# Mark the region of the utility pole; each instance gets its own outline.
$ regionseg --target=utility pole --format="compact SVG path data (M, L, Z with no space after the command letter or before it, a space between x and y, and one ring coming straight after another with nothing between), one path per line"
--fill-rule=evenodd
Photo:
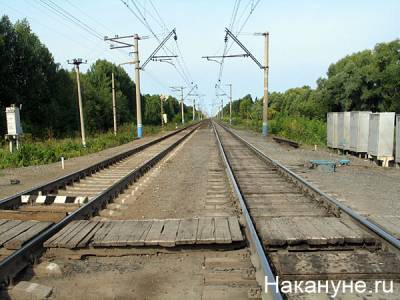
M195 118L195 98L193 98L193 119L192 119L194 122Z
M121 36L116 35L115 37L104 37L104 41L111 41L119 44L119 46L111 45L110 46L111 49L133 47L134 61L129 63L135 64L135 86L136 94L135 92L136 100L136 106L137 128L137 138L142 138L142 117L141 106L140 83L140 69L144 70L144 68L151 60L155 60L158 58L154 55L160 50L170 37L174 36L175 41L177 38L175 29L173 29L161 43L157 47L144 63L140 67L139 50L139 40L143 39L137 34L126 36ZM132 37L134 41L133 44L129 43L125 41L120 41L123 39L131 39ZM172 57L178 57L175 55L173 56L163 56L163 59L168 59Z
M264 85L263 106L263 125L262 132L263 136L267 136L268 134L268 105L269 99L268 90L269 68L269 32L266 32L263 34L265 38L264 53Z
M67 61L68 64L72 64L75 66L77 85L78 96L78 100L80 119L81 135L83 148L84 147L86 147L86 140L85 133L84 120L82 102L81 91L80 84L80 80L79 65L86 62L87 61L83 62L81 58L76 58L71 61Z
M223 120L223 100L221 97L221 120Z
M113 120L114 134L116 137L117 133L117 126L116 109L116 103L115 86L115 81L114 72L112 72L112 96L113 114Z
M166 95L161 95L160 98L160 106L161 120L161 124L162 128L164 125L164 121L163 114L164 116L163 102L167 100L170 97Z
M228 87L229 85L230 90L229 99L230 97L230 102L229 111L230 115L229 120L230 126L232 123L232 84L227 84Z
M184 105L183 90L183 86L181 89L181 116L182 124L183 126L185 121L184 118Z
M184 123L184 106L183 104L184 100L183 91L185 87L181 86L176 86L178 87L169 87L174 91L180 91L181 95L180 105L181 107L181 120L183 126Z
M134 46L135 62L134 60L135 66L135 72L136 94L136 100L137 128L137 137L140 138L142 137L142 120L141 105L140 84L140 66L139 53L139 49L138 42L140 38L138 34L134 34Z
M269 59L269 32L261 33L256 33L253 35L263 36L265 37L264 48L264 65L261 64L254 56L232 32L227 28L225 28L226 34L225 39L225 43L229 42L228 41L228 36L246 53L240 54L229 55L215 56L202 56L210 61L215 61L221 64L221 62L215 60L216 58L241 57L250 57L258 67L264 71L264 85L263 108L263 121L262 132L263 136L268 136L268 117L267 113L268 109L268 93Z

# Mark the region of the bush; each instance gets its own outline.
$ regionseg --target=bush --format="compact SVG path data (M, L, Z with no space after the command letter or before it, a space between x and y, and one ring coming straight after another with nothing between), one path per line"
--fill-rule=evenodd
M293 116L285 116L278 113L269 121L269 132L273 134L297 141L306 144L326 145L326 123L323 121L315 119L310 119L305 117ZM262 131L262 120L244 120L236 116L232 121L232 125L237 128L248 129L261 133Z
M87 138L86 148L82 146L80 138L71 138L58 140L42 141L24 140L19 150L11 154L5 144L0 150L0 169L15 167L20 167L34 165L45 164L60 161L62 156L67 159L96 152L130 142L136 135L136 127L131 124L126 124L119 127L117 137L111 131L104 133L97 134L91 137ZM147 126L144 126L144 136L153 135L160 132L160 126ZM175 125L170 123L164 127L164 130L170 130L175 129Z

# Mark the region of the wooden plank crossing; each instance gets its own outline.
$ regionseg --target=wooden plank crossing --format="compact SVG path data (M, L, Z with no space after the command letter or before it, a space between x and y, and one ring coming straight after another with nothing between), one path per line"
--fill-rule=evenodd
M74 221L70 223L51 238L44 243L44 246L50 248L64 248L73 249L91 247L135 247L150 246L173 247L177 245L187 245L226 244L240 242L244 240L238 219L235 217L200 217L202 218L178 219L150 220L99 221L101 222L84 220Z
M268 247L278 247L305 244L312 246L318 246L360 244L366 243L369 244L377 243L374 237L350 221L345 221L339 218L331 217L277 217L271 218L256 219L256 225L264 243Z
M43 222L32 220L24 221L14 220L0 219L0 248L4 248L10 250L15 250L21 248L24 244L54 223L50 222Z
M271 259L277 269L277 274L281 280L337 280L380 279L400 279L400 268L399 270L400 261L399 256L393 253L376 251L372 252L364 250L357 250L355 251L337 251L333 252L325 251L295 252L270 252Z

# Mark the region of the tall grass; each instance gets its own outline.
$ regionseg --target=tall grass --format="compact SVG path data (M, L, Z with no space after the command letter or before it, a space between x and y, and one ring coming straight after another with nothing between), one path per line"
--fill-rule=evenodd
M13 153L9 152L7 144L0 148L0 169L15 167L20 167L50 163L60 161L62 156L66 159L97 152L107 148L114 147L132 141L136 132L136 127L129 124L119 126L117 136L114 135L112 131L92 135L87 138L86 147L82 146L80 137L61 139L56 139L45 141L39 141L27 140L23 141L21 148ZM143 132L144 136L153 135L160 132L160 126L143 126ZM164 127L164 130L170 130L175 129L175 125L171 123Z
M269 121L269 127L270 133L306 144L312 145L316 144L321 146L326 145L326 122L316 119L312 119L296 116L287 116L276 114L273 119ZM244 128L253 130L261 133L262 127L262 120L245 120L238 118L233 118L233 127L245 129Z

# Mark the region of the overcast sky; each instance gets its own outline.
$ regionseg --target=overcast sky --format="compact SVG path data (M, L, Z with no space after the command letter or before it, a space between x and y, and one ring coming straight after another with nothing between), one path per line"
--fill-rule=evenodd
M338 0L277 0L271 1L261 0L252 13L238 38L243 42L259 61L263 61L263 37L251 35L251 33L270 31L270 91L283 91L289 88L306 85L314 87L317 79L325 74L329 65L347 54L373 47L376 43L389 41L399 38L400 26L400 0L354 0L350 1ZM142 74L142 93L153 93L171 94L170 86L188 85L182 77L188 77L199 86L199 92L206 95L203 99L203 106L210 110L215 99L215 84L218 78L219 64L200 58L205 55L221 55L224 47L224 28L229 27L235 4L240 3L232 31L236 33L249 15L251 7L256 4L258 0L213 0L174 0L169 1L153 0L125 0L133 11L137 12L134 3L139 7L154 32L162 37L164 30L160 22L164 22L169 29L176 28L178 37L178 44L184 59L188 76L181 75L171 64L159 62L151 62ZM142 62L146 59L157 45L157 39L152 37L150 32L120 0L0 0L1 13L9 15L13 22L24 17L28 19L32 29L53 54L56 61L65 67L70 68L66 61L71 58L80 57L87 59L89 64L100 58L110 60L118 64L131 60L127 50L110 50L109 45L96 36L129 35L135 33L153 38L141 40L139 48ZM233 97L237 98L249 93L255 96L262 96L263 88L263 80L262 71L248 58L226 58L224 65L222 79L222 86L227 83L233 83ZM79 26L52 11L45 3L52 5L51 1L80 20L84 25ZM169 49L177 52L174 40L172 39L166 44ZM229 53L234 54L243 53L238 47L233 46ZM86 25L95 30L90 34L81 27ZM182 62L175 67L182 73L185 67ZM129 65L124 68L133 76L133 67ZM162 21L157 16L158 12Z

